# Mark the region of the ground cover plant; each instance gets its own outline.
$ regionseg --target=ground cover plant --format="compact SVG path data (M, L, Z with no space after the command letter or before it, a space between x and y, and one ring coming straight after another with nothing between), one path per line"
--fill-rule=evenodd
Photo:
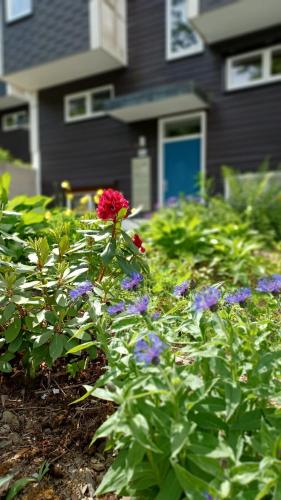
M110 415L92 437L92 450L104 444L114 460L95 492L97 496L111 493L142 499L271 499L277 500L281 493L281 422L280 331L281 265L277 242L269 246L267 235L258 232L232 208L220 200L210 199L207 207L199 203L182 201L156 214L140 234L123 230L122 221L130 215L129 203L120 193L110 190L101 193L97 212L78 220L67 214L45 210L48 199L7 201L7 179L2 180L0 234L1 259L0 336L0 369L7 379L20 369L26 384L47 366L51 374L59 362L74 377L92 363L97 363L102 352L107 362L96 384L85 383L85 393L75 405L99 400L111 405Z

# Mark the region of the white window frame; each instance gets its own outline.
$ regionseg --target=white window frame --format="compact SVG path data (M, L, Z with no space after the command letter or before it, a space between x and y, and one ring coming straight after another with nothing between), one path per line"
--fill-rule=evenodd
M225 87L227 91L232 91L269 84L277 81L281 81L281 75L271 75L271 69L272 55L275 50L281 49L281 45L279 44L277 45L241 54L240 55L231 57L226 60L225 71ZM262 66L262 77L258 79L241 84L233 82L231 78L232 74L232 69L233 63L247 59L255 56L261 56Z
M199 43L187 49L180 51L176 52L172 52L171 47L171 41L172 43L171 34L172 29L171 22L171 15L170 17L171 9L171 0L165 0L166 16L166 61L174 60L190 56L204 52L204 45L203 41L198 33L193 27L190 22L191 29L196 33L199 38ZM188 1L188 9L189 13L188 18L189 19L193 17L199 13L199 0L185 0Z
M165 204L165 178L164 151L163 147L165 143L183 140L188 140L196 138L201 138L201 160L200 171L202 178L202 182L200 195L203 199L205 192L207 153L207 115L205 111L201 111L203 112L179 114L159 119L158 122L158 203L159 207L163 207ZM186 136L181 136L173 138L165 138L165 126L167 123L176 122L182 119L193 119L198 117L200 120L201 129L199 133Z
M92 94L97 93L108 90L110 93L110 98L114 97L114 85L105 85L98 87L94 88L81 92L66 95L64 98L64 119L65 123L71 123L101 117L106 115L106 111L99 111L93 112L91 108L91 100ZM86 102L86 113L82 115L72 117L69 113L69 104L73 99L77 99L83 97L84 97Z
M5 6L6 22L9 23L16 21L25 17L30 16L33 12L33 0L30 0L30 4L29 8L23 11L17 15L15 16L12 15L12 3L11 5L12 0L5 0Z
M1 119L2 129L3 132L8 132L23 129L28 129L29 127L29 120L28 111L23 110L15 112L3 114ZM12 117L10 116L16 117L24 113L28 118L28 122L25 124L18 124L16 119L14 125L7 125L6 121L7 117Z

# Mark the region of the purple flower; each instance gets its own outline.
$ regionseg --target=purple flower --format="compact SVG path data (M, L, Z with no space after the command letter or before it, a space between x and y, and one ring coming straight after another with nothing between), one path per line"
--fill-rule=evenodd
M110 315L114 315L125 311L125 303L126 302L122 301L118 303L108 307L108 312Z
M149 297L147 296L143 296L136 302L128 307L128 312L132 314L142 314L146 313L149 301Z
M204 491L203 496L206 500L213 500L213 496L208 493L209 492L205 492Z
M195 296L194 304L194 308L198 311L202 311L204 310L211 309L212 310L217 304L220 298L221 294L220 290L214 287L207 287L203 289Z
M277 293L281 292L281 276L278 274L276 274L271 276L263 278L259 280L258 281L256 290L261 292L270 293Z
M125 290L135 290L138 286L143 280L143 278L142 274L133 272L134 273L131 273L130 277L126 277L121 283L121 287Z
M155 311L152 315L152 320L156 320L160 318L161 315L159 311Z
M179 199L175 196L171 196L167 199L166 203L168 207L173 207L177 206L178 200Z
M240 288L233 294L228 295L225 300L226 300L227 303L232 304L238 303L243 304L251 295L251 289L249 288Z
M190 287L191 282L188 279L180 284L175 286L173 291L173 295L177 297L184 297L187 293Z
M82 283L74 289L69 292L70 297L74 300L92 290L93 286L91 282L90 281L86 281Z
M135 357L138 362L148 364L158 365L160 361L160 356L163 351L168 347L155 333L150 333L148 336L148 341L141 339L137 341L134 350Z

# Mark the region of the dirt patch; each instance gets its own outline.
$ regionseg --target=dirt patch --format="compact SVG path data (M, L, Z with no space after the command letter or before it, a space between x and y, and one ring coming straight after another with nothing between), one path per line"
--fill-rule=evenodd
M30 482L15 498L27 500L76 500L95 498L95 491L105 472L113 460L112 456L104 451L104 442L100 441L89 449L89 444L94 433L101 424L115 409L113 403L90 398L78 404L70 404L85 393L83 384L93 384L105 369L105 361L102 354L98 360L91 364L73 380L67 375L60 365L51 373L44 368L37 379L30 384L23 379L23 374L17 371L12 375L2 375L0 381L0 476L12 475L10 486L19 479L36 474L45 461L49 470L40 482ZM5 498L7 491L7 484L1 493L0 498Z

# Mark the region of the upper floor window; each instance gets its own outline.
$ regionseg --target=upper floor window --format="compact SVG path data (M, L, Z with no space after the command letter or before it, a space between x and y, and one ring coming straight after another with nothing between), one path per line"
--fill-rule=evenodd
M32 0L6 0L6 18L7 22L11 22L14 21L31 14L32 12Z
M192 8L192 13L194 16L194 10L198 11L198 0L166 0L166 27L167 59L174 59L183 57L203 51L203 43L200 37L193 29L189 21Z
M64 114L66 122L70 122L93 118L104 115L105 113L104 106L106 101L114 96L114 89L112 85L108 85L106 86L100 87L82 92L66 96L64 103Z
M281 45L264 49L229 58L226 64L226 84L227 90L232 90L245 88L281 80Z
M23 128L27 128L29 123L29 119L28 112L24 110L23 111L13 112L15 113L10 113L2 115L2 130L7 132L8 131L12 131Z

